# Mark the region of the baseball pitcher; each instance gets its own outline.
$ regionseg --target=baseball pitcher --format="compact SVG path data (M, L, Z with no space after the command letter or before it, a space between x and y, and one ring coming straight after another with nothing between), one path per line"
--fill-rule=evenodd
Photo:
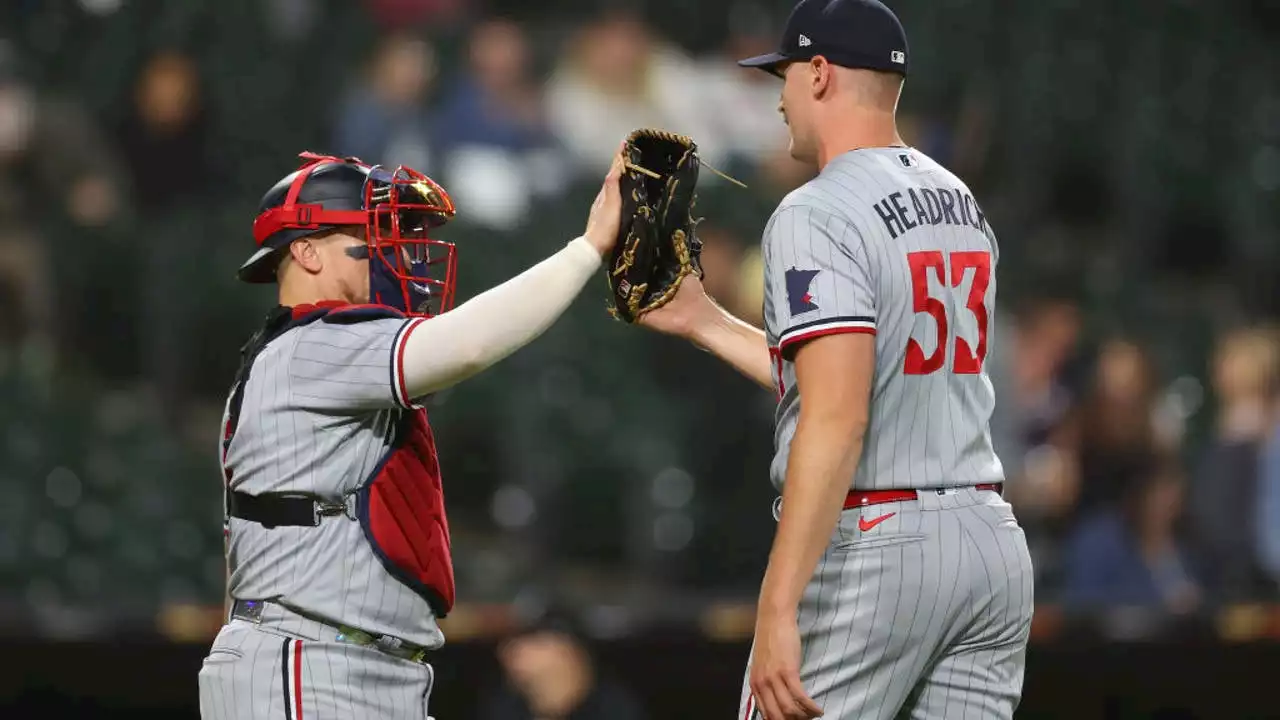
M425 719L433 681L429 652L445 642L437 622L451 612L455 597L447 518L435 444L423 403L428 396L480 372L538 336L565 310L609 253L619 229L618 156L595 202L584 233L535 267L453 309L455 246L432 236L456 211L442 187L413 169L372 167L358 160L303 153L304 164L265 193L252 229L258 249L238 272L243 281L278 285L279 303L242 351L242 362L226 405L220 445L225 491L229 618L212 644L199 675L201 717L214 719Z
M1023 533L1001 492L1004 476L988 431L995 398L986 368L996 291L997 241L986 217L965 183L899 137L894 113L909 63L907 40L898 18L878 0L802 0L791 13L779 52L739 62L769 71L783 80L779 110L789 129L791 155L818 168L817 177L783 198L763 233L766 293L764 333L729 315L704 295L697 273L686 276L671 301L638 317L641 324L690 339L778 395L772 482L782 493L773 510L778 526L759 597L755 636L739 711L743 720L943 718L1010 719L1020 698L1033 601L1032 568Z

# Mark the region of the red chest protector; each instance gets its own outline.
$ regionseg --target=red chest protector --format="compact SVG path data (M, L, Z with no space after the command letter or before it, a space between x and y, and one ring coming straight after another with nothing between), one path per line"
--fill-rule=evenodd
M387 571L428 601L438 619L445 617L455 603L455 583L450 551L450 539L435 443L424 409L402 412L396 424L395 438L382 461L360 489L357 501L357 514L366 538Z
M446 616L455 603L455 584L440 470L435 443L424 409L396 410L393 433L387 452L357 492L357 518L369 543L387 572L425 599L438 619ZM298 306L291 309L281 308L269 318L265 327L243 348L242 370L238 373L224 434L224 457L236 424L249 371L257 354L272 340L292 328L320 321L343 325L404 316L395 309L377 305L346 305L323 303L318 306Z

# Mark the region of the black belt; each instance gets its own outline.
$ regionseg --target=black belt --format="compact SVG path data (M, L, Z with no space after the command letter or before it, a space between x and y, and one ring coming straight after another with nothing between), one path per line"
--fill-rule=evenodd
M255 496L237 491L228 493L228 511L230 516L258 523L267 528L286 526L314 527L319 525L322 517L344 515L354 519L354 495L348 496L345 502L332 502L315 496L280 493L269 493Z

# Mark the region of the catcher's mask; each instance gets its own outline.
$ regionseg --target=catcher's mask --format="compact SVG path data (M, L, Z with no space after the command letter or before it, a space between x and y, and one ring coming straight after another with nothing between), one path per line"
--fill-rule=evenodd
M443 225L456 213L452 201L443 188L423 174L401 165L392 171L368 165L355 158L342 158L303 152L304 164L265 193L252 229L259 249L239 270L238 278L251 283L276 282L276 269L293 240L344 226L364 227L365 247L350 248L348 255L370 259L370 302L395 308L409 315L427 317L448 311L453 304L456 275L456 251L453 243L428 238L429 230Z

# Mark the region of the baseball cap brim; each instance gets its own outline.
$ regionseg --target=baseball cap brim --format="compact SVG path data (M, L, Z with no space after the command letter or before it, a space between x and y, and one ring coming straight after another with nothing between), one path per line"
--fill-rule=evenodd
M237 271L238 280L248 283L273 283L277 281L276 270L287 247L295 240L331 229L336 226L321 225L316 227L286 228L278 231L268 238L265 244L259 247Z
M275 273L277 262L274 256L281 248L261 247L241 266L237 272L238 279L247 283L272 283L276 281Z
M781 76L778 70L778 66L793 59L787 55L778 52L774 52L745 59L738 61L738 65L744 67L751 67L760 69L775 75Z

